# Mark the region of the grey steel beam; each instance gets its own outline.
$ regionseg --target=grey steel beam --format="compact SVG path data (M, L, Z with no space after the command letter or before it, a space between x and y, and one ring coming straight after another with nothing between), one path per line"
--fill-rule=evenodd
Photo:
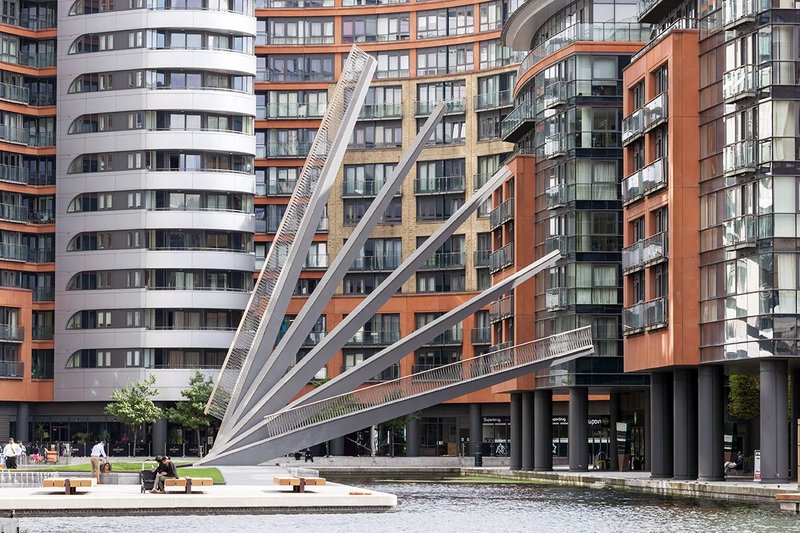
M341 418L330 419L297 431L274 437L260 439L200 460L197 464L216 465L250 465L262 463L284 455L290 451L309 447L321 442L344 435L387 420L392 420L443 402L529 373L538 366L554 364L552 359L511 368L473 380L455 383L425 394L410 397L357 412ZM580 352L583 357L594 350L590 348Z
M260 398L278 382L292 364L292 360L299 350L343 278L348 271L372 232L412 168L434 130L444 115L446 108L445 102L440 101L417 134L409 149L405 151L392 176L384 185L339 252L321 280L286 333L276 347L269 361L259 370L250 387L240 399L233 412L233 420L237 422L240 415L250 408L254 397Z
M383 305L426 260L437 249L446 241L510 174L509 168L503 166L491 178L396 269L331 332L327 335L265 395L259 399L253 407L236 421L225 441L232 441L239 436L242 430L257 424L261 417L284 407L314 376L319 368L327 362Z

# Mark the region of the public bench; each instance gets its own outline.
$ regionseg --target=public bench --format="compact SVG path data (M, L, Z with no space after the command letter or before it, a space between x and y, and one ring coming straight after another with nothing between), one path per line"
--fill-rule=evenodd
M291 486L293 491L299 493L305 493L305 486L312 485L320 486L326 484L325 478L317 477L278 476L273 476L273 483L279 486Z
M182 488L186 494L191 494L193 487L198 487L213 486L213 479L209 478L192 478L186 477L184 478L166 478L164 487L166 491L174 487Z
M97 482L95 478L47 478L42 481L42 488L63 488L66 495L77 494L77 488L83 488L96 486Z

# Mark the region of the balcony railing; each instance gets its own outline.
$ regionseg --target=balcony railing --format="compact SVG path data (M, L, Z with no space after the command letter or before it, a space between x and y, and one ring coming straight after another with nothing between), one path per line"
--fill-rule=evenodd
M556 287L545 290L545 308L549 311L556 311L566 309L568 302L568 292L566 287Z
M466 263L466 252L435 252L427 261L420 266L420 269L432 269L455 268L464 268Z
M628 335L638 333L648 329L653 329L666 326L668 323L668 301L664 296L651 301L640 303L623 309L622 315L623 335Z
M637 61L670 35L676 31L687 30L697 30L699 27L699 21L695 18L683 17L685 18L679 18L673 22L667 27L663 29L635 54L631 58L630 65ZM655 0L658 1L664 1L666 4L666 0ZM640 10L640 17L643 12Z
M326 103L321 104L317 103L299 102L291 103L270 103L266 105L266 118L306 118L311 117L313 118L322 117L326 111L327 107Z
M25 206L13 204L0 203L0 220L16 222L27 222L29 217L29 209Z
M262 184L257 184L257 195L274 196L292 196L296 184L296 180L281 181L275 180L270 180Z
M457 98L453 99L445 100L446 109L445 114L458 114L465 113L466 108L465 99L463 98ZM439 101L437 99L432 101L419 101L415 102L415 114L418 116L423 116L431 114Z
M723 224L723 246L734 249L749 247L755 247L758 233L757 228L757 220L756 215L747 215L724 221Z
M757 153L757 146L756 141L751 139L727 145L723 147L723 172L727 175L733 175L742 173L755 172L758 164Z
M668 232L661 232L649 238L639 241L628 247L622 249L622 263L623 271L632 271L657 262L667 258L668 236Z
M643 106L644 119L644 131L648 131L666 121L668 116L668 111L667 107L668 103L668 97L666 92L661 93Z
M474 268L488 268L490 263L490 256L492 252L489 250L475 250L474 253Z
M35 287L32 292L33 302L39 302L54 301L54 287Z
M514 243L509 243L491 254L489 259L490 263L490 269L493 273L514 264Z
M3 341L22 342L24 339L24 328L20 326L11 324L0 324L0 340Z
M0 379L24 379L24 363L19 361L0 361Z
M756 66L751 64L747 64L730 71L725 72L723 76L723 98L726 103L733 103L740 100L755 97L758 90L758 70Z
M501 123L501 137L508 142L515 142L524 132L523 125L534 120L535 111L534 106L530 102L524 101L513 110Z
M550 209L561 207L567 204L569 200L567 187L564 185L555 185L547 188L545 192L546 201L545 203L547 208Z
M471 343L474 345L489 345L491 342L491 327L480 327L478 328L473 328L470 333Z
M666 156L657 160L624 179L622 183L622 190L623 204L627 204L662 188L668 184L668 161Z
M493 209L490 213L490 225L491 229L495 229L506 222L513 219L515 210L514 205L514 198L509 198Z
M373 180L369 181L346 180L343 183L343 197L375 197L384 185L386 181L377 181ZM395 194L395 196L401 196L401 192L399 189Z
M398 103L377 103L375 104L365 104L362 108L358 118L365 119L402 118L402 104Z
M260 9L269 8L304 8L327 7L333 7L335 1L331 0L256 0L256 8Z
M463 342L463 330L459 327L455 329L449 329L437 336L426 345L461 345Z
M644 124L643 119L644 113L643 108L639 108L630 115L623 118L622 123L622 137L621 135L623 146L631 142L643 134L644 130L643 125Z
M566 133L558 133L545 137L543 149L544 156L548 158L553 158L565 155L568 149L567 144L568 139Z
M361 331L355 334L346 344L351 346L355 345L360 346L387 346L397 342L400 338L400 330L388 330L386 331Z
M731 30L741 25L754 21L757 13L757 6L755 0L724 0L722 3L722 20L724 29Z
M29 130L28 128L13 126L5 124L0 124L0 139L8 142L22 144L35 147L54 146L55 142L54 132L37 132Z
M362 256L356 258L350 268L351 271L384 271L396 269L402 261L402 257L398 255L383 255L379 256Z
M489 321L492 323L514 316L514 296L510 295L502 298L499 300L491 303L489 313Z
M311 143L283 143L277 142L275 143L267 143L265 153L266 157L283 158L306 158L311 148Z
M465 177L462 175L455 175L451 176L436 176L424 178L417 178L415 181L415 194L432 194L455 193L460 193L465 191Z
M30 100L30 91L27 87L5 83L0 83L0 99L7 101L25 104L28 104Z
M574 252L574 249L570 249L570 240L568 236L564 235L553 235L546 238L545 243L545 250L547 254L558 249L563 254Z
M267 34L267 44L285 46L302 45L304 46L334 44L334 36L330 35L326 36L276 36Z
M32 326L32 339L40 341L45 340L53 340L53 325L47 325L45 326Z
M490 93L479 94L474 97L474 104L476 111L499 108L512 106L514 101L513 92L512 90L507 90Z
M567 84L563 80L558 82L552 83L544 87L544 93L540 98L539 102L541 107L536 106L538 111L552 108L566 104L568 96L567 89Z

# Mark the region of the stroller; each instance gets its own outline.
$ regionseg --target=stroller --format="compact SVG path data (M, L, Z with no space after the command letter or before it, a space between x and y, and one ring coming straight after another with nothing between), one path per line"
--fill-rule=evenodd
M140 481L141 485L140 489L141 493L152 490L154 486L156 474L154 470L146 469L143 461L142 466L140 473Z

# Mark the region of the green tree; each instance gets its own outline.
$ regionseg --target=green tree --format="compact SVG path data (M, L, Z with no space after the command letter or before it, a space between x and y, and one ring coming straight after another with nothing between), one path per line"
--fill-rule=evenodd
M200 371L196 371L190 380L189 387L182 390L181 395L187 400L178 403L167 410L167 418L172 422L185 428L194 430L196 434L198 449L200 454L200 428L210 426L212 419L204 411L213 389L213 380L203 375Z
M748 421L758 418L760 413L760 377L757 375L734 375L729 376L729 383L730 389L728 406L728 410L731 415L742 420Z
M138 431L147 423L152 423L164 417L164 411L152 402L159 392L154 387L156 380L155 375L151 374L147 379L133 382L126 387L112 391L112 402L105 406L105 412L133 429L134 453L137 441Z

